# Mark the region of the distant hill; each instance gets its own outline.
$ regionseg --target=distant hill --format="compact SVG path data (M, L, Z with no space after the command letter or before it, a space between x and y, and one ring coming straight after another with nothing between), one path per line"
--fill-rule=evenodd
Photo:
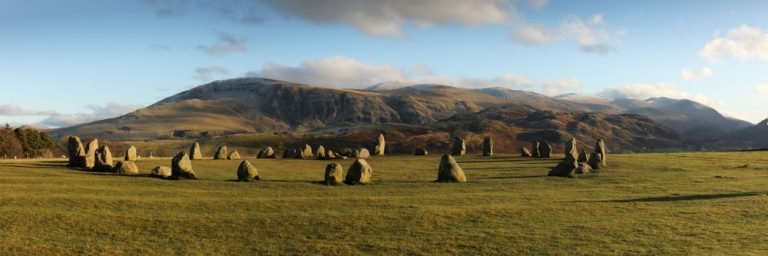
M720 144L738 149L749 148L768 148L768 118L755 125L739 129L731 132L720 141Z
M278 134L304 134L311 137L320 134L352 140L362 140L379 132L389 133L400 140L404 148L419 146L435 148L445 147L453 134L471 138L470 142L481 140L485 133L510 141L497 143L511 150L532 141L546 138L559 144L572 135L590 145L596 137L611 138L613 147L626 151L633 151L657 148L679 147L677 141L688 136L697 136L696 129L721 131L725 132L744 127L745 123L725 118L713 109L691 101L660 98L644 101L625 99L610 100L589 96L569 95L550 97L532 92L499 88L468 89L434 84L409 85L400 83L380 84L364 90L329 88L261 78L241 78L211 82L171 96L143 109L115 118L53 130L53 135L76 135L121 140L128 140L213 137L234 134L269 133Z

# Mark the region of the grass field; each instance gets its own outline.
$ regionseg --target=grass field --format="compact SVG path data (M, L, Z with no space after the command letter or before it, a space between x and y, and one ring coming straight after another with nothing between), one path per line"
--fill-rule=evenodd
M592 177L572 179L544 176L557 160L537 160L505 155L491 157L469 156L457 158L470 181L465 184L435 184L439 156L418 157L404 156L374 157L368 161L374 169L373 185L328 187L319 184L327 161L249 159L259 170L263 181L251 183L233 182L239 161L196 160L193 164L200 181L173 181L141 176L123 176L66 169L63 161L22 161L0 162L0 255L76 254L135 255L172 254L195 255L307 254L354 255L433 254L437 255L492 254L617 254L768 255L768 152L747 153L697 153L609 155L609 168ZM138 161L143 173L158 165L170 165L168 158ZM351 164L351 160L340 161L346 170Z

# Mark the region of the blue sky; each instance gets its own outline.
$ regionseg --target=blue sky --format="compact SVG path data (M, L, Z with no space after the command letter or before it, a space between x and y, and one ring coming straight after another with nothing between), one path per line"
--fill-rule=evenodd
M692 99L711 106L725 114L755 122L768 117L768 24L768 1L733 1L483 0L337 0L315 1L285 0L79 0L57 1L29 0L0 0L0 122L58 127L120 115L208 81L245 76L260 76L330 86L361 88L382 82L439 83L465 87L501 86L553 95L572 92L610 97L648 98L661 96Z

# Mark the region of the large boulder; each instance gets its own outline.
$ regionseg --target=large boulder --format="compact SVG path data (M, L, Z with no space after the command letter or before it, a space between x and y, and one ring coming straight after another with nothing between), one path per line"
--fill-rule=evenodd
M241 157L238 151L237 150L233 150L235 151L230 152L227 157L227 160L239 160Z
M522 146L521 149L521 155L519 156L524 157L531 157L533 156L528 148L524 146Z
M162 166L157 166L151 170L151 175L154 176L163 178L167 178L171 176L172 174L172 170L170 167Z
M67 145L69 161L68 166L73 167L78 167L82 168L86 166L85 165L86 151L79 137L75 136L70 136L68 139L68 143Z
M366 160L362 159L357 159L352 165L347 172L344 182L349 185L362 184L367 184L372 182L372 174L373 170L367 162Z
M483 144L483 156L492 156L493 154L493 141L490 136L486 136L484 139Z
M438 175L437 182L466 182L467 180L465 175L462 169L451 155L447 154L444 154L441 159L438 170Z
M192 167L192 163L187 153L181 150L172 160L171 171L171 177L169 178L176 179L197 179Z
M343 168L341 164L335 163L331 163L326 166L323 184L328 185L341 185L343 181Z
M602 139L598 139L595 146L594 152L599 153L601 154L600 164L602 167L606 167L607 165L606 160L607 152L607 148L606 148L604 139L600 138Z
M131 175L139 174L140 171L137 165L132 161L119 161L115 166L114 168L116 173L120 174L124 174Z
M340 156L332 150L331 151L330 149L326 151L326 159L336 159L340 158Z
M257 153L257 158L275 158L275 153L272 147L266 147L259 151L258 155Z
M357 158L362 159L366 159L370 157L370 152L365 148L360 148L358 152Z
M114 163L112 155L110 150L108 146L102 145L97 149L96 154L95 164L93 169L97 171L111 172L114 168Z
M590 165L589 165L586 163L578 163L578 166L575 171L576 174L589 174L593 172L593 170Z
M300 152L301 154L301 158L304 159L312 159L314 156L313 151L310 145L309 144L305 144L304 149Z
M317 148L316 152L315 150L316 155L316 159L320 160L324 160L327 159L327 155L324 146L320 145Z
M533 144L533 153L532 157L536 158L540 158L541 157L540 152L541 152L541 148L540 141L539 143L538 141Z
M548 176L571 177L575 177L576 175L576 170L579 166L578 162L574 161L562 161L548 173Z
M124 158L125 161L134 161L138 160L137 150L136 147L132 146L131 146L126 150Z
M226 158L228 154L228 150L226 146L220 146L216 151L213 158L215 160L226 160Z
M87 169L92 169L95 167L96 161L96 153L99 147L98 139L94 139L89 142L86 146L85 148L86 154L84 160L84 167Z
M424 156L429 154L427 149L422 148L418 148L414 150L414 155L419 156Z
M189 156L190 160L199 160L203 159L203 157L202 152L200 148L200 144L197 142L195 142L190 148Z
M260 180L259 173L258 175L258 170L248 161L247 160L243 160L239 166L237 172L238 181L245 181L245 182L249 181Z
M378 138L377 139L377 144L375 147L375 155L382 156L385 154L386 142L383 134L379 134Z
M451 154L455 156L461 156L466 154L466 145L464 139L463 139L459 137L455 137L453 141L452 147Z
M552 148L548 141L544 140L546 141L541 142L539 149L539 157L542 158L550 158L551 156Z
M577 142L575 138L571 138L569 141L564 144L565 152L564 150L565 156L565 161L571 162L572 161L577 161L579 157L579 155L577 147Z

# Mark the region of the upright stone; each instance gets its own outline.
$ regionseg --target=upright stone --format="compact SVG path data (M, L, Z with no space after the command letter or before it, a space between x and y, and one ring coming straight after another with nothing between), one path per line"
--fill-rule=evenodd
M604 139L600 138L602 139L598 139L596 143L594 152L600 153L601 157L600 165L603 167L605 167L607 166L606 159L607 154L606 153L607 149L605 145Z
M190 160L199 160L203 159L202 153L200 148L200 144L197 142L195 142L190 148L189 157L190 155Z
M197 179L192 167L192 163L187 153L181 150L172 160L171 171L171 179Z
M587 162L593 170L597 170L601 168L602 156L601 154L597 152L593 152Z
M124 160L127 161L136 161L138 158L137 154L137 150L134 146L130 146L126 152L125 153Z
M226 146L220 146L216 151L213 158L215 160L225 160L228 154L228 150Z
M565 149L565 161L577 161L579 157L579 155L577 147L577 142L575 138L572 138L572 139L565 143L564 147Z
M441 159L438 170L438 175L437 182L460 182L462 183L467 181L466 177L462 169L458 164L453 157L447 154L444 154Z
M139 174L139 169L136 164L132 161L119 161L115 166L115 172L119 174L125 174L132 175Z
M362 148L358 150L360 151L359 152L357 158L362 159L366 159L370 157L370 153L366 148Z
M583 163L589 162L588 161L588 153L587 155L586 150L582 149L579 155L578 162Z
M424 156L429 154L427 149L423 148L417 148L416 150L415 148L414 155L419 156Z
M265 147L258 153L257 158L275 158L275 153L272 147Z
M335 163L331 163L326 166L325 170L324 181L323 183L326 185L341 185L343 180L342 178L343 176L343 168L341 164Z
M532 155L530 151L527 147L523 146L521 148L521 155L519 156L524 157L532 157Z
M259 173L258 175L258 170L248 161L247 160L243 160L239 166L237 172L238 181L245 181L245 182L249 181L260 180Z
M339 155L332 150L331 151L330 149L326 151L326 159L335 159L339 158Z
M352 165L349 169L346 175L344 183L349 185L362 184L369 184L372 180L372 174L373 170L367 162L366 160L362 159L357 159Z
M96 153L99 147L98 139L94 139L89 142L86 146L85 148L86 154L84 161L85 165L83 166L87 169L92 169L95 167L96 161Z
M306 159L310 159L314 157L314 155L311 146L307 144L305 144L304 149L300 152L301 154L301 158Z
M327 159L326 151L324 147L325 146L320 145L317 147L316 154L316 158L319 160L323 160Z
M466 154L466 145L464 139L463 139L459 137L455 137L453 141L452 150L451 149L451 154L455 156L461 156Z
M94 170L100 171L109 172L113 171L114 164L111 152L108 146L102 145L97 149L96 154L96 159L95 163Z
M72 167L85 167L86 151L79 137L75 136L70 136L68 139L68 145L67 150L68 148L69 166Z
M540 158L541 157L540 152L541 152L541 148L540 141L539 143L538 141L533 144L533 153L532 157L536 158Z
M493 140L488 136L487 135L484 139L483 144L483 156L492 156L493 154Z
M385 152L386 142L383 134L379 134L378 138L377 139L377 144L375 148L375 155L382 156L386 153Z
M227 159L228 160L239 160L241 157L238 151L236 150L235 150L228 154Z
M542 158L550 158L551 156L552 147L551 146L548 141L546 141L546 140L542 142L539 148L539 157Z

